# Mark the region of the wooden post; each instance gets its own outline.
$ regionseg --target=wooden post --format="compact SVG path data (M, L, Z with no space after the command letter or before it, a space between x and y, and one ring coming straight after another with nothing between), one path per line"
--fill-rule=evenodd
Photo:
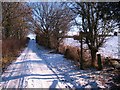
M80 69L83 69L83 45L82 38L83 40L82 32L80 32L79 36L80 34L80 42L81 44L80 49L81 47L80 56Z
M105 59L105 65L109 65L109 58L107 56Z
M100 70L104 67L102 67L101 56L102 55L98 54L97 55L98 63L97 61L98 65L98 70Z

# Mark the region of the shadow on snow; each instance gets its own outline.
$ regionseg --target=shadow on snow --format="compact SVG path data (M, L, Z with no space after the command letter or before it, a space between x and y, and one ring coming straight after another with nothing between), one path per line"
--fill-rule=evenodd
M25 57L21 58L24 60L20 62L15 62L13 63L14 67L15 68L12 68L10 73L11 73L7 78L7 76L3 77L2 76L2 81L0 82L4 82L16 79L20 79L22 84L23 82L25 77L30 77L30 79L53 79L53 81L50 87L48 88L52 89L50 88L55 88L58 83L58 80L63 83L68 85L69 88L70 86L66 83L70 83L75 88L83 88L87 86L87 85L91 85L90 86L95 88L97 87L97 83L93 81L90 81L90 77L86 74L88 74L91 72L87 72L87 73L81 70L78 70L76 66L71 63L71 61L67 60L64 58L63 59L63 55L58 54L54 54L46 53L50 50L45 50L43 47L39 46L36 45L35 42L34 40L30 40L30 42L28 46L28 50L30 50L36 54L40 59L41 60L26 60L26 58ZM14 74L13 73L18 72L18 73L22 71L24 72L25 71L21 69L16 70L18 69L15 66L19 64L25 65L26 64L29 63L36 64L34 63L40 64L44 63L45 64L46 62L47 67L55 74L26 74L28 73L23 74L19 75L21 74L15 76L11 76ZM82 79L82 80L87 82L86 84L82 85L75 80L79 80L77 79ZM45 76L57 76L56 78L52 78L44 77ZM25 69L25 70L28 69L30 68L26 68ZM37 76L41 76L42 77L37 77ZM35 45L33 45L34 43ZM27 65L25 66L27 67ZM77 77L74 77L75 76Z

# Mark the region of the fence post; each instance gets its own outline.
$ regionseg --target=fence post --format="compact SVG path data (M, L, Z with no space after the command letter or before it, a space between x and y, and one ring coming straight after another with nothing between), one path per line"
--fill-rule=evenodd
M97 58L98 70L100 70L104 67L102 67L101 56L100 54L97 54Z

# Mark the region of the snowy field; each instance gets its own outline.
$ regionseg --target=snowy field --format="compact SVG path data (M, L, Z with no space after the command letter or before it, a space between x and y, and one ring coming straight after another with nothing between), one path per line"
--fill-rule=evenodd
M17 60L10 65L1 76L2 80L0 82L0 87L5 88L50 88L48 89L57 88L97 88L105 88L109 87L109 83L111 79L112 78L108 75L112 75L103 71L89 70L79 70L72 62L72 61L65 59L63 55L59 54L49 53L51 51L49 50L44 49L44 48L37 45L36 46L35 40L30 40L30 41L27 48L25 49L17 59Z
M100 48L99 52L106 57L110 57L118 59L120 59L120 57L118 57L119 53L119 50L120 46L118 42L118 36L114 36L114 37L109 38L103 46L103 47Z
M119 47L120 49L120 44L118 42L118 37L120 38L120 36L113 36L114 37L112 37L108 39L107 40L105 44L99 49L99 51L103 56L108 57L119 59L120 59L120 57L118 57L119 51L120 50ZM74 47L79 47L80 45L79 41L75 40L71 38L68 38L64 40L65 45L76 46ZM85 48L87 45L84 45ZM118 50L118 49L119 49L119 50Z

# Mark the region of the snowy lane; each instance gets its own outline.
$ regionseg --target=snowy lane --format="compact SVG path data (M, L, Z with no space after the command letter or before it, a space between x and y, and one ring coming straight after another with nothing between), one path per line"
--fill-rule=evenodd
M37 50L39 49L37 48L34 40L31 40L28 46L23 52L20 56L21 57L18 57L16 61L12 63L4 73L3 72L1 84L2 88L65 88L65 85L61 85L60 87L61 82L59 82L59 80L55 73L50 69L48 67L46 63L43 59L38 56L40 54L44 53L44 51ZM39 53L40 52L42 53Z
M0 81L0 87L5 88L102 88L109 87L109 86L105 84L109 82L107 81L111 78L106 73L98 71L92 70L78 70L78 68L74 65L72 61L65 59L63 55L59 54L49 53L51 51L44 49L44 48L37 45L34 40L30 40L30 41L27 48L25 49L17 59L16 61L11 64L8 68L2 75L2 81Z

